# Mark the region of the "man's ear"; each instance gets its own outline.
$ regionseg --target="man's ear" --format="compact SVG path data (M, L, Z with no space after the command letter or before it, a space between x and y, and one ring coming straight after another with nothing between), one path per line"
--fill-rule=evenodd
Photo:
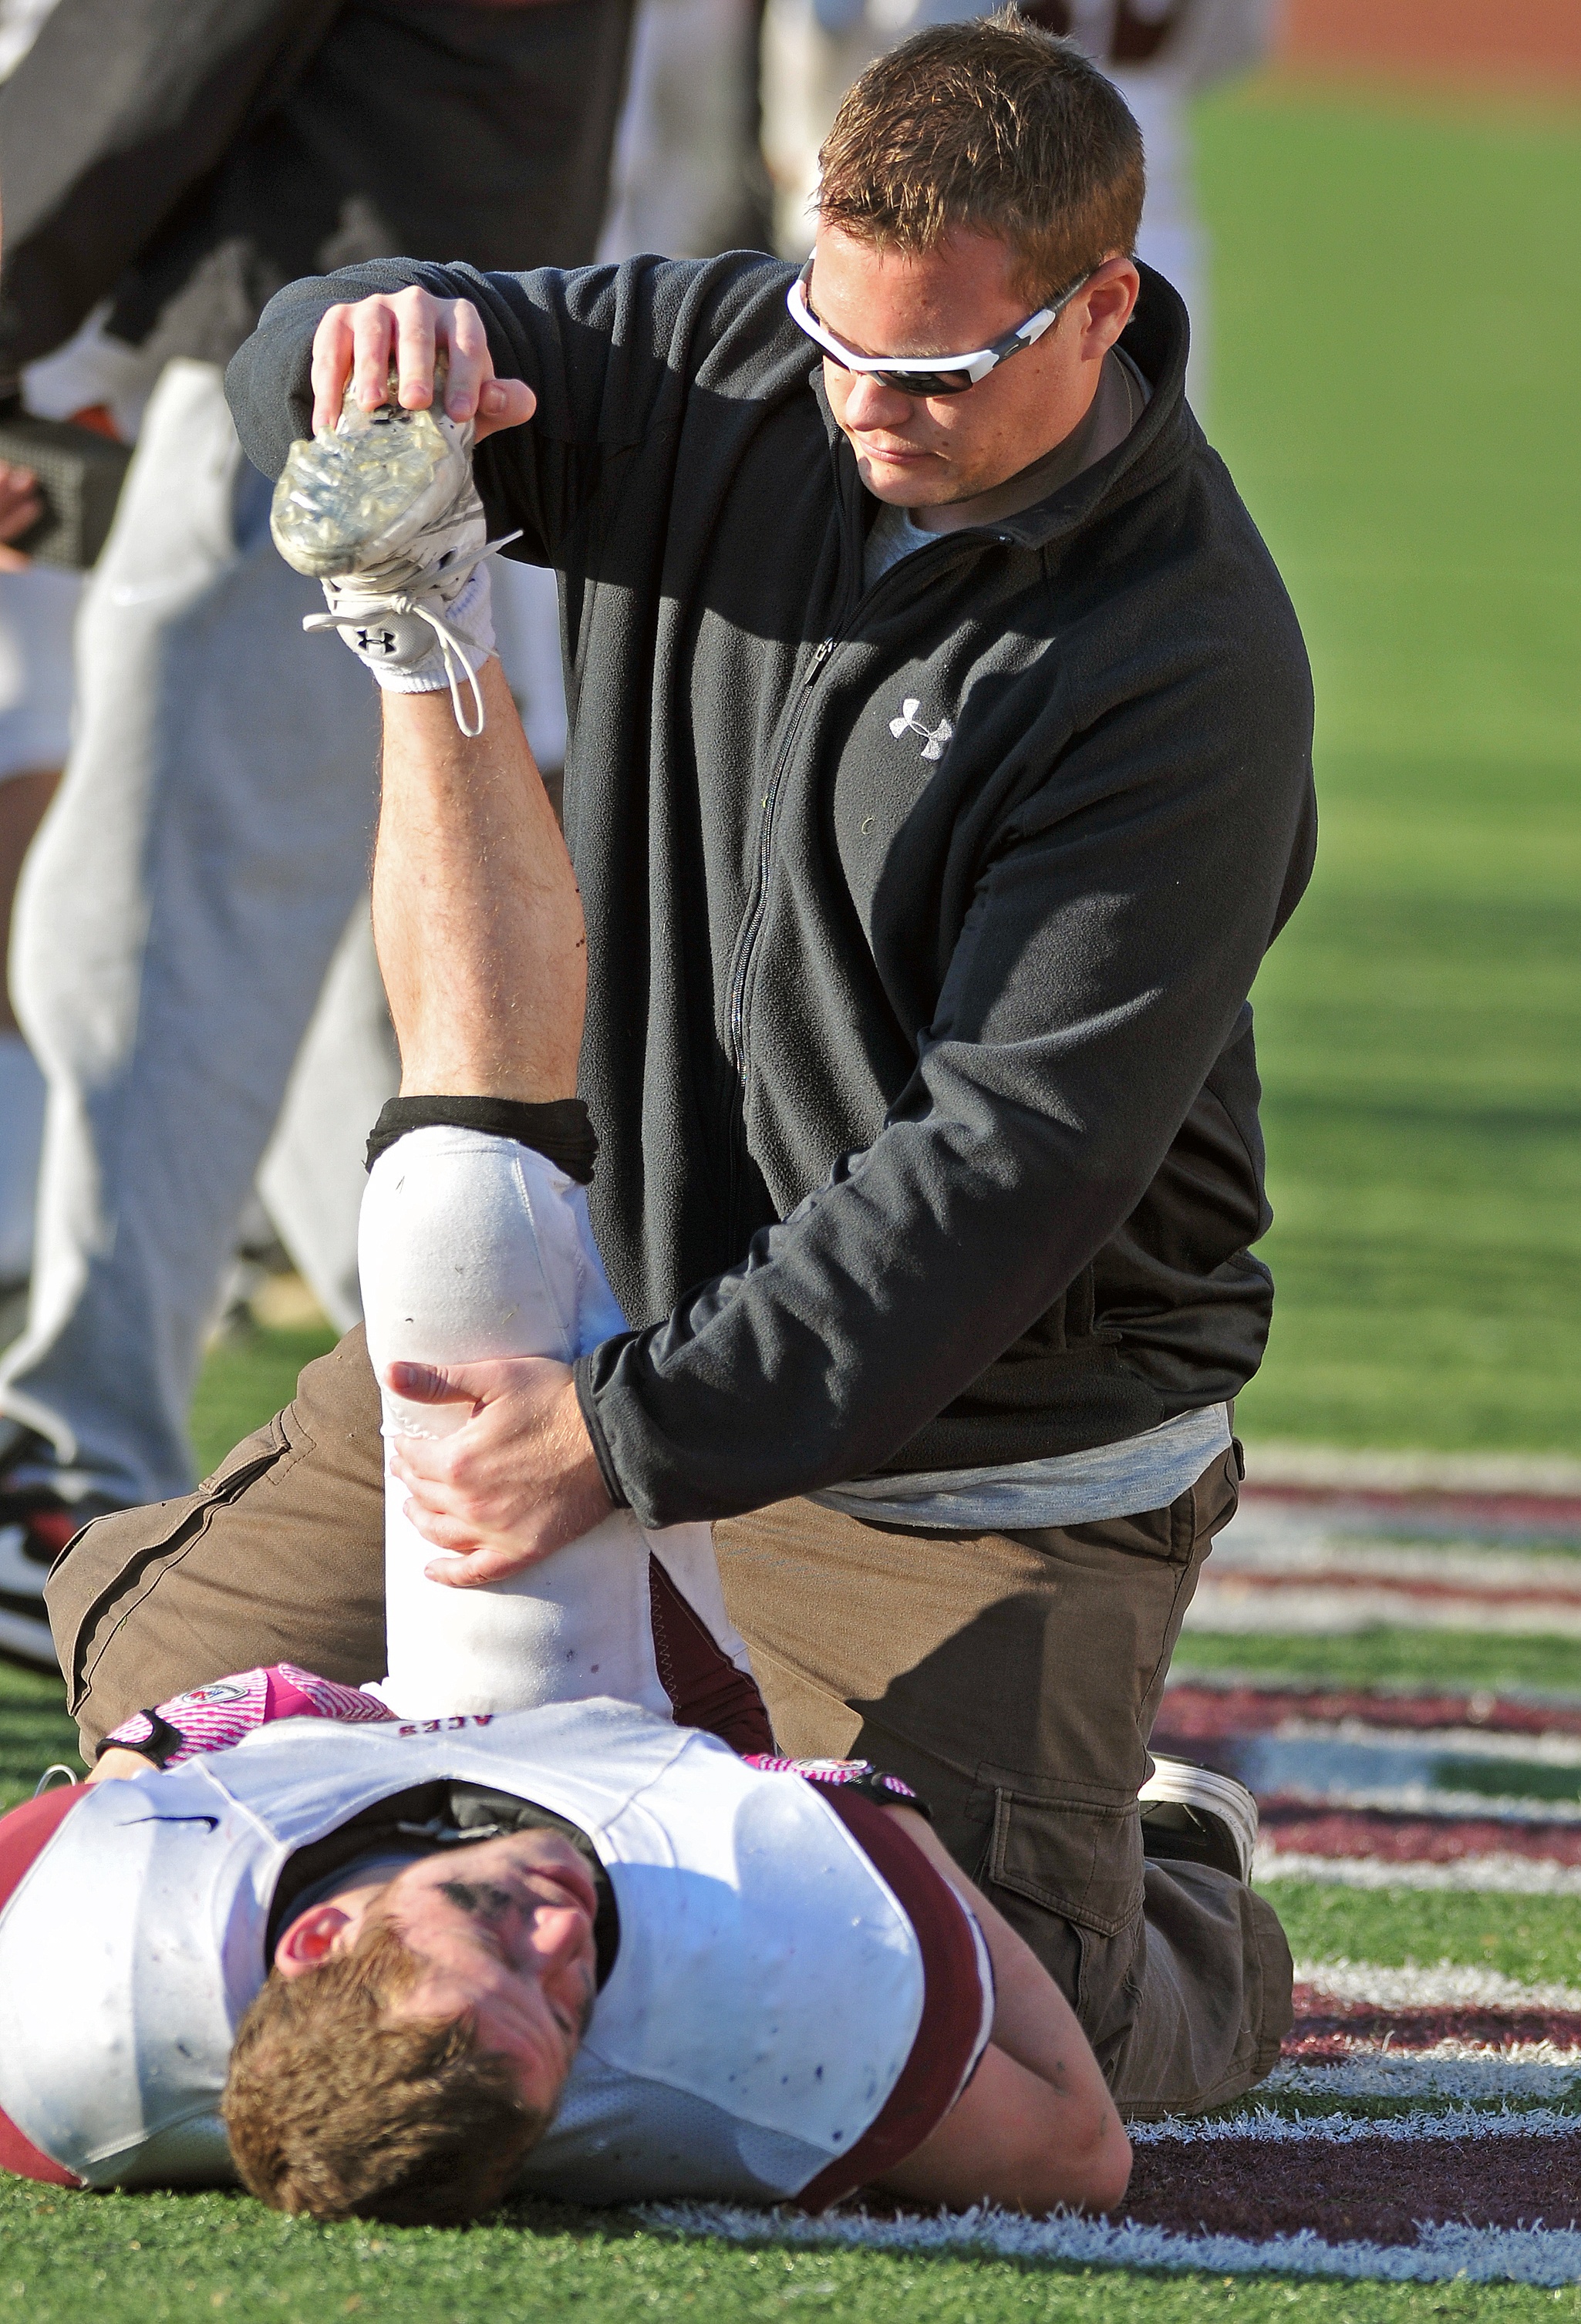
M1131 258L1116 254L1104 261L1079 298L1084 311L1083 352L1088 360L1100 358L1118 339L1130 320L1140 291L1140 274Z
M296 1917L281 1934L274 1950L273 1967L288 1980L313 1972L343 1947L344 1932L353 1926L352 1915L335 1904L324 1903Z

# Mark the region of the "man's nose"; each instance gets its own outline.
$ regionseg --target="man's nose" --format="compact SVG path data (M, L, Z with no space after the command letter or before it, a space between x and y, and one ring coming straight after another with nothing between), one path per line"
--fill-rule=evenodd
M847 426L860 429L899 429L910 420L916 401L865 374L853 373L846 403L845 417Z

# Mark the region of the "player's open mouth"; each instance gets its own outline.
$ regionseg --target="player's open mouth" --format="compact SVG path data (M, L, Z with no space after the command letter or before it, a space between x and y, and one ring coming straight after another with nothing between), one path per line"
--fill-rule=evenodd
M597 1898L590 1875L578 1864L534 1867L529 1877L529 1885L541 1881L547 1881L560 1889L566 1902L572 1904L583 1910L591 1923L596 1916ZM537 1895L535 1903L553 1901Z

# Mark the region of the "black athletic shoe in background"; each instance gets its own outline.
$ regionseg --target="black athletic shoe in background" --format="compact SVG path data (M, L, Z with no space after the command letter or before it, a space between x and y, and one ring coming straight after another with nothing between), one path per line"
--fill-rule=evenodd
M43 1601L43 1584L56 1558L83 1526L115 1505L100 1497L86 1494L72 1497L48 1480L48 1449L37 1437L27 1437L0 1467L0 1656L52 1674L60 1670Z

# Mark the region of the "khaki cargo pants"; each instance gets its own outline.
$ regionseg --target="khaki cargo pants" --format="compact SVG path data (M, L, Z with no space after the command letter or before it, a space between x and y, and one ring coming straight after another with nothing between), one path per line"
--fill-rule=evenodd
M727 1607L750 1646L781 1748L800 1756L864 1756L906 1778L926 1797L948 1848L1032 1946L1072 2001L1123 2109L1135 2117L1202 2107L1236 2096L1269 2071L1290 2020L1291 1959L1273 1913L1244 1886L1209 1868L1143 1861L1135 1797L1170 1655L1212 1537L1234 1511L1238 1467L1230 1452L1168 1508L1128 1519L1014 1534L926 1535L860 1522L801 1499L784 1502L715 1528ZM352 1683L384 1674L382 1484L378 1397L359 1330L302 1373L294 1404L241 1444L194 1495L97 1520L66 1553L47 1585L51 1620L87 1751L129 1713L224 1674L285 1658Z

